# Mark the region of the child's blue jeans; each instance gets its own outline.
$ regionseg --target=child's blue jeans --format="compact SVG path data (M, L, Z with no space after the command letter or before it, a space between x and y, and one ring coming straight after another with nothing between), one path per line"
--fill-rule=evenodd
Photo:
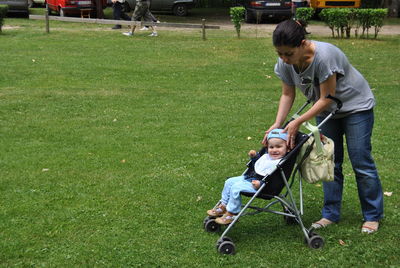
M222 193L221 203L225 205L228 212L233 214L237 214L240 212L242 203L241 198L240 192L244 192L255 193L256 191L251 182L253 180L242 175L237 177L232 177L226 180Z

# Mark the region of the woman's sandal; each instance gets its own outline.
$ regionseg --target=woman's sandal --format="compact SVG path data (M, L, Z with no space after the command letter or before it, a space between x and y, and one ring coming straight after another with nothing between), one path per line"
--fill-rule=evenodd
M223 216L226 211L225 207L221 206L218 207L207 211L207 214L212 217L219 217Z
M234 216L229 216L231 215L224 214L223 216L216 219L215 222L221 225L226 225L232 223L234 219Z
M311 227L314 229L318 229L325 228L329 225L333 224L334 222L331 221L325 218L323 218L318 221L312 224Z
M377 232L379 227L379 222L375 221L367 221L362 225L361 232L364 233L369 234Z

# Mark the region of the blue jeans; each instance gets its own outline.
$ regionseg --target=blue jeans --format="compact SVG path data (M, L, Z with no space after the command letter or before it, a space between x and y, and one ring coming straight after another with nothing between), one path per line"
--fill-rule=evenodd
M322 127L322 133L333 140L335 144L335 178L333 182L323 182L324 198L324 204L321 216L337 223L340 219L340 215L344 177L342 171L342 165L344 156L343 135L346 139L348 153L355 175L362 212L364 221L379 221L383 216L383 194L381 184L374 161L371 155L371 138L374 121L374 114L372 108L371 110L355 113L339 119L329 119ZM323 117L317 117L317 124L322 121Z
M241 202L241 197L240 192L244 192L255 193L256 191L253 186L250 179L246 179L244 175L236 177L232 177L226 180L222 193L221 202L222 204L226 205L227 211L233 214L237 214L240 212L242 203Z

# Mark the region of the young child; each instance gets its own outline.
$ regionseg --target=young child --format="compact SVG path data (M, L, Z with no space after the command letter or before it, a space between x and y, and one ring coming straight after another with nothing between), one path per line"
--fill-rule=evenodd
M233 221L233 217L240 212L242 204L241 203L241 197L240 192L244 192L255 193L261 186L263 182L254 176L242 175L237 177L233 177L226 180L222 193L222 197L219 206L206 212L210 216L217 217L216 222L223 225L229 224ZM252 150L249 152L249 156L254 163L254 171L260 176L264 177L276 168L276 166L284 155L288 152L287 139L287 133L282 133L283 129L274 129L268 134L267 141L267 146L268 152L259 157L256 151Z

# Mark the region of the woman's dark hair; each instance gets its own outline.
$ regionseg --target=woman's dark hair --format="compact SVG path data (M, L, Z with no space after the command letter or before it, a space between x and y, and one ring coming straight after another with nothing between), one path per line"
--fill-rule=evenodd
M277 25L273 33L273 44L275 47L279 46L300 47L302 40L306 39L306 34L308 34L305 28L305 23L300 20L285 20Z

